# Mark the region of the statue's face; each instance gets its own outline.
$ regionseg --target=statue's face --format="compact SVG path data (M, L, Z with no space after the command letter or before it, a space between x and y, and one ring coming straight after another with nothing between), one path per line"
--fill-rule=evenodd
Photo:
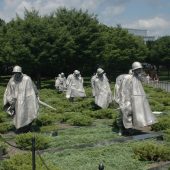
M79 77L79 74L75 74L75 77Z
M139 75L142 73L142 68L141 68L134 70L134 74Z
M98 77L101 77L99 78L103 77L103 73L99 74L98 73Z
M20 81L22 78L22 73L18 72L14 73L14 78L16 81Z

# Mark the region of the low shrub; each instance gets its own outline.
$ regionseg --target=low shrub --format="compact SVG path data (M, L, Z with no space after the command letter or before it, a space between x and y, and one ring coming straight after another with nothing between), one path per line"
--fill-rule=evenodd
M72 125L77 126L87 126L92 124L93 119L90 117L86 115L78 114L73 114L75 115L71 117L67 122Z
M154 90L157 92L162 92L164 91L160 88L155 88Z
M164 115L166 116L159 117L158 119L158 123L153 124L151 127L152 130L154 131L158 131L165 130L170 128L170 116Z
M168 146L161 144L159 144L153 141L147 141L143 142L139 142L135 144L134 143L133 150L136 156L135 157L140 160L145 161L165 161L170 160L170 148Z
M74 112L65 112L60 118L60 122L63 123L63 122L67 122L67 120L68 120L76 113Z
M4 155L7 153L7 147L4 143L0 141L0 156L1 154Z
M163 137L165 141L170 142L170 129L168 129L164 131L164 133Z
M14 128L14 124L13 126L10 122L2 122L4 123L0 123L0 133L6 133Z
M16 136L15 139L16 145L21 148L27 150L31 150L32 144L32 139L35 135L35 146L36 150L39 150L48 148L49 144L52 139L51 138L41 134L35 133L28 132L30 133L21 134Z
M53 113L50 114L46 113L44 114L40 114L37 120L36 119L36 124L39 126L43 126L50 125L54 122L55 122L57 116L55 115L57 114L51 114Z
M162 102L164 106L170 106L170 98L168 97L164 97L161 102L161 104Z
M7 118L8 115L6 115L8 114L0 111L0 123L5 122Z
M40 132L45 133L47 133L52 132L52 133L56 132L57 134L58 130L58 127L56 125L52 125L50 126L44 126L40 128Z
M165 105L164 107L163 103L157 101L152 99L149 100L149 101L151 108L151 110L156 111L164 111L165 109Z
M5 170L31 170L32 168L32 158L31 153L26 153L28 154L17 154L10 157L10 159L4 160L2 163L2 169ZM36 158L36 169L39 170L45 170L46 168L39 157L37 155ZM47 166L50 170L60 170L52 164L53 163L46 162Z
M112 119L114 117L116 117L114 116L118 113L113 109L102 109L94 111L92 117L94 117L98 119L102 119L107 118Z

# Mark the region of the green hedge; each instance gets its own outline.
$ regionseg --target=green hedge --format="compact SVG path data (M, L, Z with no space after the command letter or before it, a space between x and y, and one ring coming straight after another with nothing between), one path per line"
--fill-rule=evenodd
M4 123L0 123L0 133L7 133L9 131L14 129L14 125L13 125L9 122L2 122Z
M170 160L170 147L167 146L162 144L159 144L154 141L146 141L142 142L139 142L135 144L134 143L133 150L136 156L135 157L140 160L145 161L165 161Z
M73 116L68 120L66 121L70 124L76 126L87 126L92 124L93 120L92 118L86 115L78 114L76 114Z
M2 162L2 167L0 167L4 170L31 170L32 168L32 157L31 153L26 153L28 154L19 154L11 156L10 159L8 159ZM36 158L36 169L39 170L46 170L46 168L39 157L37 155ZM46 162L44 162L48 165L46 166L51 170L59 170L59 168L55 167L52 163Z
M35 135L35 146L36 150L43 149L44 149L48 148L49 144L52 139L51 138L41 134L33 133L30 132L28 133L18 135L15 137L15 141L18 147L19 147L26 150L31 150L32 144L32 139Z
M166 115L158 118L158 123L152 125L151 128L151 129L155 131L159 131L163 130L170 129L170 116Z
M3 144L5 143L0 141L0 153L1 151L2 155L5 155L7 152L7 148L6 144Z
M165 141L170 142L170 129L168 129L164 131L164 133L163 137Z
M43 113L45 114L40 114L38 118L37 120L36 118L36 124L39 126L45 126L50 125L54 122L56 121L57 115L58 114L52 113Z

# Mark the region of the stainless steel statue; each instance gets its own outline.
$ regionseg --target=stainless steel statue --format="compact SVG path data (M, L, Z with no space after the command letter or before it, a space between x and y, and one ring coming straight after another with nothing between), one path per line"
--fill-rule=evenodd
M123 135L122 134L123 129L138 128L139 128L151 125L155 123L156 123L156 119L151 110L147 99L141 82L141 77L142 67L141 63L135 61L132 65L132 72L131 74L127 74L121 75L117 77L115 86L114 99L119 105L121 112L120 111L120 116L118 120L118 124L120 131L119 130L119 135Z
M91 82L92 92L92 96L95 97L95 81L97 74L95 72L94 74L91 78Z
M112 101L113 101L113 97L112 94L108 80L108 79L105 74L103 69L99 68L98 67L96 75L94 75L94 76L91 80L92 83L93 93L95 96L95 104L102 108L107 108Z
M14 116L13 121L16 128L17 129L24 127L28 125L37 117L39 105L38 104L38 92L35 87L30 77L22 73L22 68L19 66L15 66L13 69L13 75L10 79L8 83L7 87L4 94L4 107L8 113Z
M81 76L80 71L76 70L75 69L74 73L69 75L66 82L67 88L66 94L66 98L73 100L76 97L84 97L86 96L85 91L83 85L83 78Z
M55 81L55 85L56 89L60 92L62 92L66 91L66 79L64 73L62 72L63 73L59 74Z

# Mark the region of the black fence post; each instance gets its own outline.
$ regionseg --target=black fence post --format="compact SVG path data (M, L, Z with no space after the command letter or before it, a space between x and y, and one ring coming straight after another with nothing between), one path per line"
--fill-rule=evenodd
M35 153L35 137L36 136L32 137L32 170L36 170L36 166Z
M104 165L101 163L100 162L98 169L100 170L104 170Z

